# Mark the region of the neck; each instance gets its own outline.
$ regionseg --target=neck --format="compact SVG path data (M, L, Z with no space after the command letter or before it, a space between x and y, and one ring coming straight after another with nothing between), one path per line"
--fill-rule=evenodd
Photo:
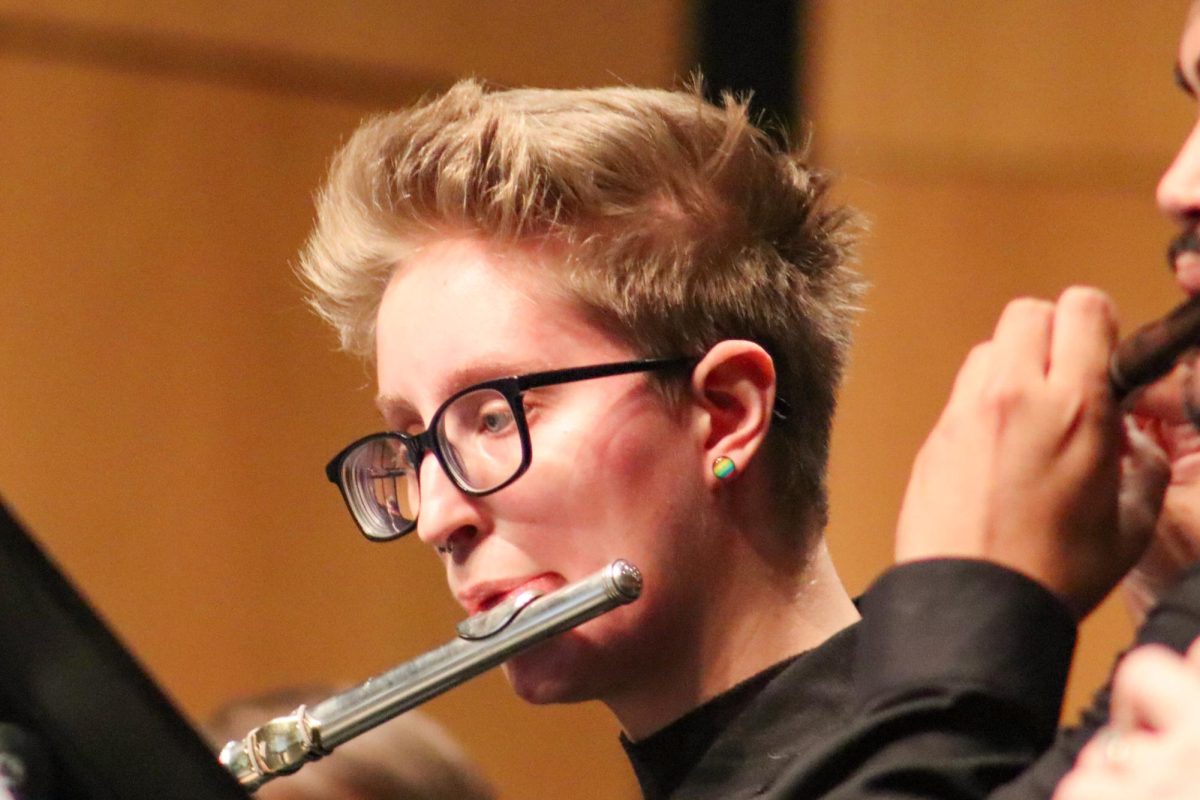
M672 642L645 649L653 654L639 667L639 680L603 699L621 723L627 736L636 742L729 689L778 662L816 647L859 617L834 568L822 538L805 552L797 554L794 546L777 538L771 547L731 535L717 571L697 592L694 612Z

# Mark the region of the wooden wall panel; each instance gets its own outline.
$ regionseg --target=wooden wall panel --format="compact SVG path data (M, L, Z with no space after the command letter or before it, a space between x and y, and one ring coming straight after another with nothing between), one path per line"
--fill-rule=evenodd
M503 83L600 84L622 79L669 85L674 69L677 11L673 2L531 9L527 4L499 4L486 16L473 4L363 4L352 14L331 14L325 5L197 3L158 8L139 3L0 3L0 326L0 426L10 438L0 453L0 489L189 715L201 717L232 696L286 684L356 682L449 639L460 616L434 557L414 543L373 547L358 536L321 468L337 447L378 426L370 372L334 350L333 336L304 306L290 264L311 223L311 196L335 147L368 112L405 102L469 72ZM540 710L525 705L494 674L429 706L479 759L507 797L573 797L583 781L595 798L630 797L634 786L608 715L595 705Z
M318 59L395 68L426 78L477 75L506 85L569 86L623 83L659 85L671 81L681 62L686 39L681 34L684 0L600 0L583 4L569 0L490 0L485 5L473 0L362 0L352 3L327 3L311 0L282 3L263 0L239 3L192 0L168 4L152 4L131 0L0 0L0 12L9 11L23 18L66 20L78 25L144 33L167 40L174 39L216 41L232 47L248 47L268 53L300 53Z
M1187 4L1183 2L1144 3L1018 0L981 0L967 4L944 0L895 0L884 3L826 0L814 3L815 55L808 75L824 158L879 170L915 172L922 175L985 172L1001 180L1078 180L1086 176L1099 183L1145 179L1160 169L1164 146L1178 136L1177 119L1163 104L1173 91L1170 78L1176 38Z

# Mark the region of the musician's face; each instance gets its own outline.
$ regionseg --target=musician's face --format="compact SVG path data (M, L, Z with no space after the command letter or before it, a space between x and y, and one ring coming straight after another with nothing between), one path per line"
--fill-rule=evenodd
M684 609L703 592L689 577L703 560L701 518L706 501L703 437L690 405L675 410L653 390L645 373L571 383L528 392L524 399L532 443L532 466L516 482L489 496L469 497L454 487L433 457L425 457L420 469L421 503L416 534L430 547L451 545L452 553L442 555L450 588L469 614L482 610L524 586L553 589L586 576L620 557L641 568L647 586L641 599L508 662L508 675L519 694L535 703L609 698L670 649L671 637L687 635ZM493 377L630 360L638 355L594 325L550 287L534 254L460 240L431 245L393 277L382 300L377 327L378 384L387 427L402 430L423 429L438 406L458 389Z
M1200 237L1200 115L1197 122L1159 183L1157 197L1159 207L1182 225L1184 235L1173 249L1176 254L1174 261L1176 279L1181 288L1190 295L1200 293L1200 246L1196 237ZM1200 2L1192 4L1180 42L1177 65L1177 75L1182 88L1194 101L1200 94ZM1185 234L1193 234L1193 238L1187 239Z

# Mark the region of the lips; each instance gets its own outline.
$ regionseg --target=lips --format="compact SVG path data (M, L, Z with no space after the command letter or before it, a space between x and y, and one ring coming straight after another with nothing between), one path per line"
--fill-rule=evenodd
M1191 422L1168 422L1160 419L1144 420L1140 427L1151 436L1163 450L1171 466L1171 484L1183 484L1193 482L1200 471L1200 433Z
M1175 273L1176 281L1180 288L1190 296L1200 294L1200 253L1183 253L1175 261Z
M1195 479L1200 468L1200 435L1191 424L1176 426L1172 426L1164 432L1164 442L1167 446L1166 451L1172 466L1171 479L1173 484L1190 483Z
M1195 228L1184 231L1175 239L1171 243L1168 250L1168 262L1181 289L1190 295L1200 294L1200 236Z
M516 593L527 590L537 590L547 594L565 584L565 578L555 573L548 572L524 577L483 582L472 584L456 593L456 598L470 616L490 609Z

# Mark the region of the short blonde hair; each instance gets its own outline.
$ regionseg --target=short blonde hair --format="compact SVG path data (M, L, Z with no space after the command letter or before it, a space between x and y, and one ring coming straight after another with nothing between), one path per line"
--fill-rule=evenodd
M776 486L792 512L813 513L822 526L827 512L824 478L835 395L845 363L861 280L850 265L858 218L849 208L823 203L828 178L752 124L745 103L728 96L716 106L694 92L619 87L583 90L490 90L470 79L415 107L366 121L334 158L327 183L318 195L316 225L299 261L315 309L337 329L345 350L371 357L377 308L391 275L420 244L449 235L474 234L500 243L547 242L566 255L552 276L574 301L599 323L647 357L702 353L723 338L755 340L775 358L780 395L791 405L791 417L770 436Z

